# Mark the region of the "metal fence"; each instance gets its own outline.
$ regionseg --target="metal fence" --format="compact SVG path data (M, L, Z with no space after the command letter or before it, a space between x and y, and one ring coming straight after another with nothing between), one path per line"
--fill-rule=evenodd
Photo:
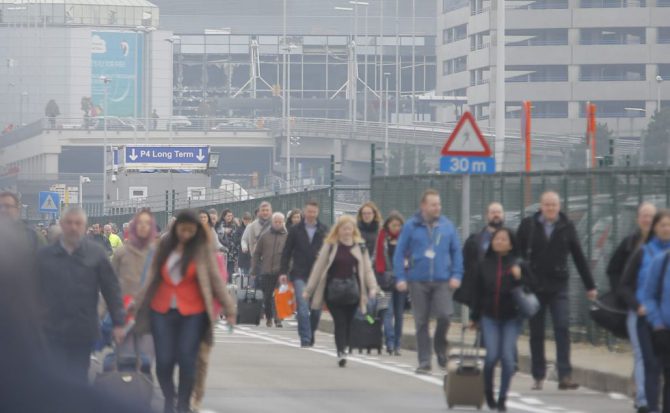
M670 206L670 169L626 169L614 168L589 171L518 173L472 176L469 231L477 231L485 225L486 207L493 201L500 201L505 206L507 226L516 229L521 219L537 211L539 197L544 191L555 190L561 195L562 209L575 223L584 251L588 258L591 269L601 292L610 289L605 271L609 259L619 241L634 229L637 206L644 200L664 208ZM377 203L385 215L395 209L407 217L415 212L422 192L428 188L435 188L442 194L443 212L461 229L462 177L457 175L417 175L393 177L374 177L371 186L371 199ZM611 338L603 331L595 327L588 316L589 304L585 297L583 285L570 259L570 293L571 305L570 316L572 336L577 340L587 340L593 343L611 342Z
M265 196L241 200L232 200L217 203L213 202L209 204L201 203L188 206L182 202L176 203L177 207L169 211L163 210L158 212L154 211L157 223L161 228L166 228L170 216L176 215L181 211L188 209L208 210L213 208L217 210L219 214L226 209L230 209L236 217L240 217L246 212L252 213L264 200L271 203L274 211L282 212L286 214L293 208L302 208L305 203L312 200L318 202L320 206L320 221L330 225L334 216L333 209L333 199L330 188L321 188L323 189L308 190L277 195L269 193ZM108 223L115 223L120 227L133 218L135 212L147 206L138 205L133 211L120 214L102 215L94 215L89 218L89 224L97 223L101 224Z

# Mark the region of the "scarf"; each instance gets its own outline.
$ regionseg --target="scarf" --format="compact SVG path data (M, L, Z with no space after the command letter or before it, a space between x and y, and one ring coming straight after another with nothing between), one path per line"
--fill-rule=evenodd
M382 274L387 271L387 249L385 243L394 240L398 240L399 233L395 234L390 233L383 229L378 234L375 252L375 268L378 274ZM391 259L392 261L392 257L388 257L390 262Z

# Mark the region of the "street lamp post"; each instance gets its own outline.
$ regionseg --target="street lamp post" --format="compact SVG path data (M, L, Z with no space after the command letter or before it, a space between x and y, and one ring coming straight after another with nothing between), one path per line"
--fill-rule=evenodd
M505 11L505 0L497 0L496 50L496 87L495 94L496 98L495 109L495 149L496 171L503 171L504 167L505 143L505 99L505 32L506 28Z
M661 108L661 86L664 80L662 76L658 75L656 76L657 86L657 101L656 112L660 114Z
M84 176L79 176L79 207L83 209L83 184L86 183L90 183L91 181L92 180L88 177Z
M384 73L385 89L384 98L385 96L385 114L384 118L385 122L384 126L385 132L384 160L385 166L385 175L388 176L390 172L389 169L389 131L388 127L389 121L389 108L388 101L389 83L390 73Z
M103 214L107 213L106 212L107 182L107 127L109 110L108 103L108 87L112 80L105 76L101 76L100 79L104 85L104 105L103 128L104 132L103 141L104 139L103 146L103 203L102 201L103 209Z

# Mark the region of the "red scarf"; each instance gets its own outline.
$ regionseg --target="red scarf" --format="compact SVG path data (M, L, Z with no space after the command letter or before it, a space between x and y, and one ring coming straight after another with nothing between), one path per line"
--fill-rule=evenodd
M386 257L387 249L385 243L392 240L397 240L399 233L395 234L390 233L383 229L379 233L377 240L376 246L375 261L375 268L378 274L383 274L386 270ZM389 260L392 261L393 257L389 257Z

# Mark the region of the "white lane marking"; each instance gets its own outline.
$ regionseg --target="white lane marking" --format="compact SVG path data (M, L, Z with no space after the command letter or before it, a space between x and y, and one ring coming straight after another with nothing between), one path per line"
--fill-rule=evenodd
M550 406L546 408L553 411L559 411L563 412L567 411L567 409L562 407L554 406Z
M417 375L413 372L407 371L380 363L363 359L356 357L348 357L349 362L350 361L388 371L439 386L441 389L443 386L443 379L430 376ZM541 409L515 402L508 401L506 406L519 410L532 413L550 413L550 411ZM260 336L253 332L249 331L238 331L240 334L258 338L277 344L294 348L299 348L299 346L269 337ZM316 353L322 354L333 358L337 357L334 352L313 348L307 348L306 350Z
M545 403L535 398L526 397L524 398L520 398L521 401L526 404L533 405L542 405Z
M611 399L616 400L626 400L629 398L626 395L619 393L612 392L608 394Z
M521 394L516 392L508 392L508 398L520 398L521 396Z

